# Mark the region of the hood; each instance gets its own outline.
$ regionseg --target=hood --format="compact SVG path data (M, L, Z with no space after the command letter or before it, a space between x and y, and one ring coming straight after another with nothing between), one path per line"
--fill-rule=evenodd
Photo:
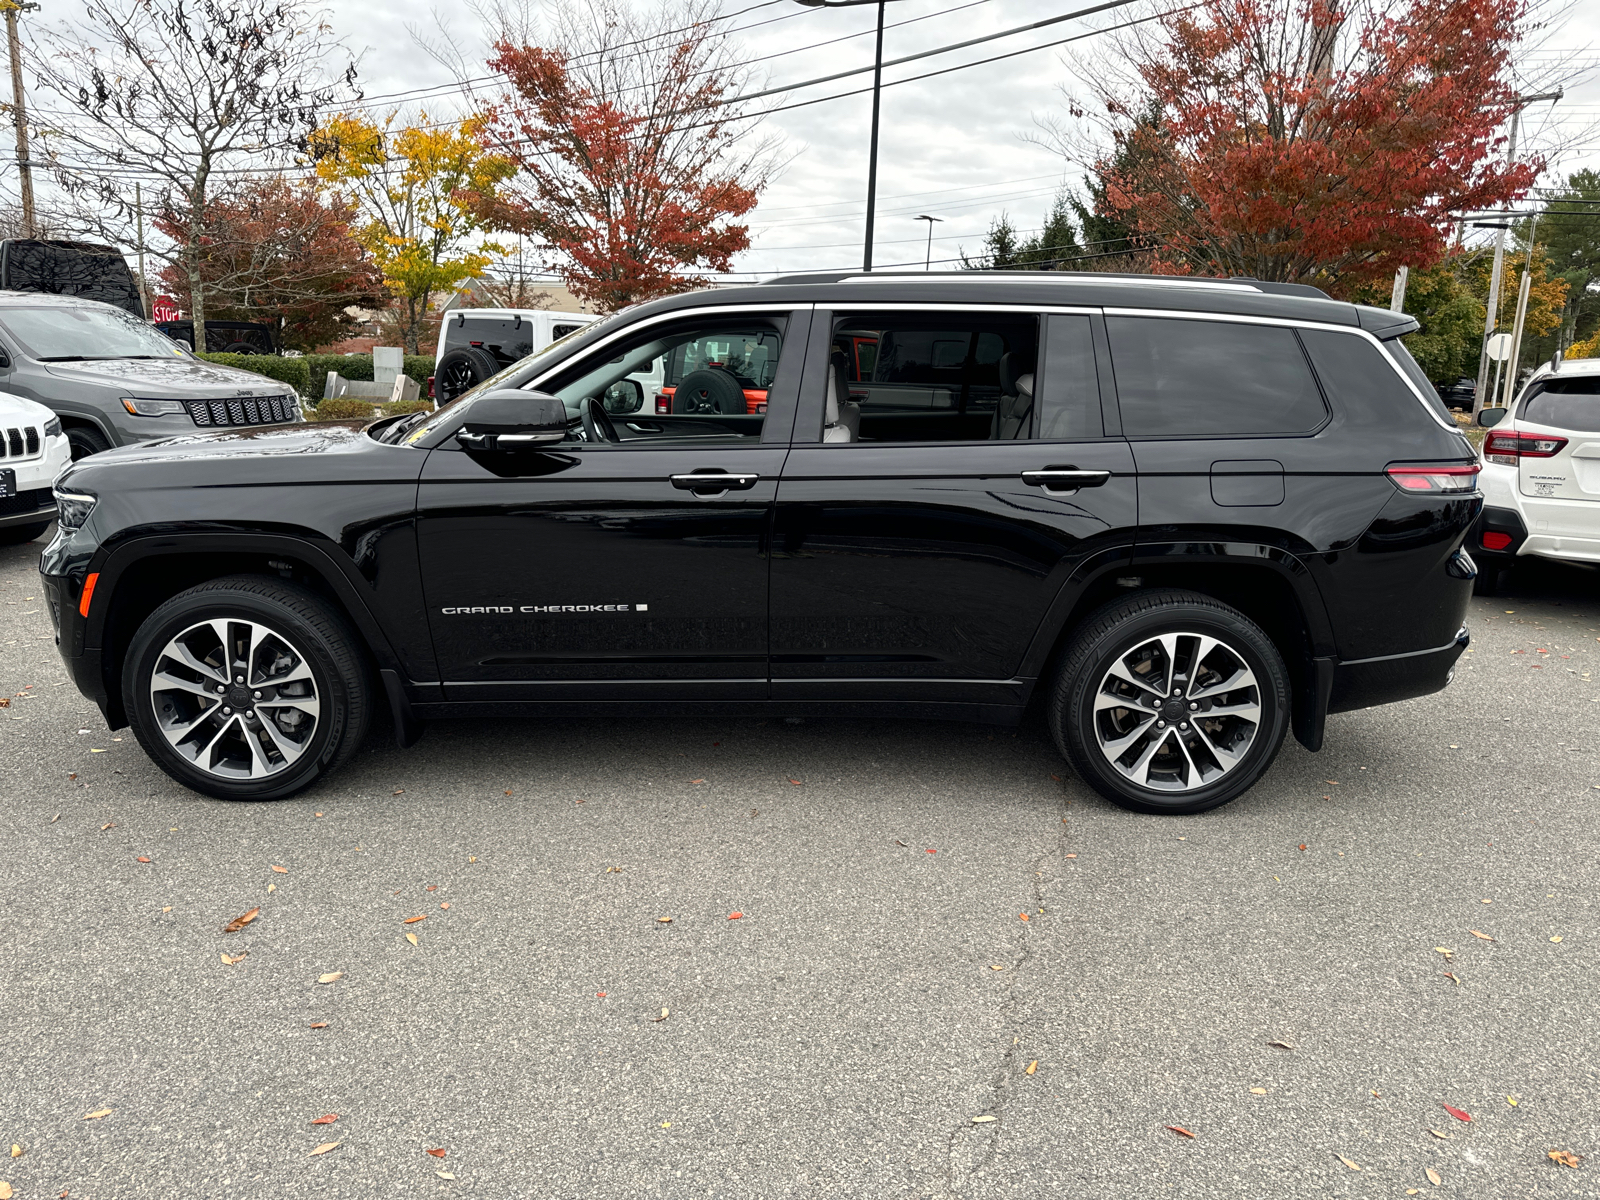
M55 417L53 411L43 405L16 395L0 392L0 427L23 425L42 426Z
M121 389L134 398L223 398L280 394L293 390L289 385L249 371L185 357L158 359L115 359L98 361L49 363L41 364L49 374L66 381Z
M108 466L180 461L256 459L356 452L377 444L360 432L368 422L352 420L241 428L174 436L146 441L93 455L92 464ZM79 462L87 467L88 458Z

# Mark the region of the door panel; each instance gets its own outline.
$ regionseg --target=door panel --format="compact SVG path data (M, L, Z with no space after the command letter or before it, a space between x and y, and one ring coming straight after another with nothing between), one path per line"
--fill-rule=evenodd
M774 698L954 700L1018 705L1026 700L1027 685L1011 682L1046 610L1084 559L1127 541L1136 519L1133 460L1126 442L1101 440L1076 443L1023 442L876 446L865 444L797 446L788 459L780 489L772 565L772 673ZM1108 472L1105 484L1062 495L1025 482L1021 476L1051 466Z
M589 446L563 444L557 452L495 456L442 447L431 452L422 475L419 502L419 547L434 642L449 700L582 698L763 698L766 694L767 608L767 533L784 451L781 447ZM709 470L757 476L749 488L712 493L675 487L670 477Z

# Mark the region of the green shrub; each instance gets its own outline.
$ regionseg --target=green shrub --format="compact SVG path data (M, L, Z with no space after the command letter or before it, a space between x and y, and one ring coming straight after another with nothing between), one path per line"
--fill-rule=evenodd
M433 402L423 399L413 401L404 401L382 404L383 416L391 416L433 410Z
M370 354L332 355L327 354L307 355L301 361L306 364L308 376L306 395L319 398L324 390L328 371L335 371L348 381L372 381L374 376L372 358ZM403 361L403 374L417 381L425 396L428 378L434 374L434 358L430 355L405 355Z
M196 355L204 361L245 370L291 386L303 395L307 392L309 379L306 360L302 358L286 358L273 355L256 355L213 353Z
M371 420L380 415L380 406L370 401L357 398L337 397L322 400L314 410L307 410L308 420L324 421L343 420Z
M405 355L402 373L417 381L425 398L427 394L428 379L435 374L435 358L431 355Z

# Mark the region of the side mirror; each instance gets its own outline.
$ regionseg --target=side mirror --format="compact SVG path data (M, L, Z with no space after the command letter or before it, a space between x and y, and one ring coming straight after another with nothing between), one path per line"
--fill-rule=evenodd
M8 354L2 349L0 349L0 369L10 369L12 364Z
M1475 420L1480 427L1488 428L1493 427L1503 421L1507 413L1507 409L1503 407L1495 407L1482 409Z
M623 379L615 382L607 387L602 397L602 406L609 415L626 415L638 412L643 407L644 395L642 384L635 379Z
M470 450L520 450L558 443L566 438L568 431L568 413L560 398L542 393L514 390L496 390L470 401L463 429L456 434L456 441Z

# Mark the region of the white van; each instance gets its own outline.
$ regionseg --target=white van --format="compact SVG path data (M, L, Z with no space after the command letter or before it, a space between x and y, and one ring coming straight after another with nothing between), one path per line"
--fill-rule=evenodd
M442 319L431 393L440 403L448 402L511 364L598 319L594 314L523 309L476 308L448 310Z

